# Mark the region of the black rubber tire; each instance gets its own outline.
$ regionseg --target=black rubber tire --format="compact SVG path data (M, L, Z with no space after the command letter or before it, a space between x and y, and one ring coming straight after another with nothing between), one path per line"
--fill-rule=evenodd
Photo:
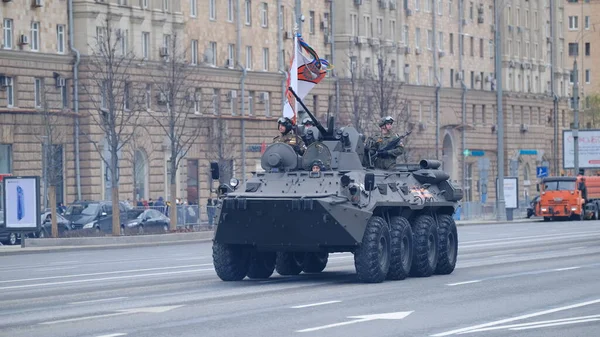
M9 233L8 238L8 244L11 245L16 245L19 239L16 233Z
M277 254L275 268L278 273L283 276L296 275L300 274L303 271L304 253L278 252Z
M408 220L403 217L392 217L390 221L390 236L391 240L390 259L390 267L387 275L387 279L392 280L404 280L408 275L410 271L412 263L413 245L413 236L412 229Z
M213 265L218 276L224 281L239 281L243 279L248 272L250 264L250 253L240 246L222 244L218 243L213 243Z
M247 273L247 276L252 279L267 279L273 274L275 267L276 253L272 252L253 252L251 255L249 265L249 269Z
M426 215L419 215L414 221L413 226L413 261L410 274L411 276L424 277L429 277L435 272L438 258L438 242L439 240L437 228L437 224L433 217Z
M329 253L325 252L326 253L306 253L305 256L303 266L303 272L308 273L318 273L322 272L325 268L328 262L328 257Z
M446 275L451 274L454 270L457 262L458 242L457 228L453 216L444 214L438 216L438 234L439 238L438 260L435 273L441 275Z
M361 246L356 251L354 257L356 270L359 281L367 283L379 283L384 281L388 273L390 265L390 249L391 240L388 226L386 222L383 218L376 216L372 216L369 220L366 227Z

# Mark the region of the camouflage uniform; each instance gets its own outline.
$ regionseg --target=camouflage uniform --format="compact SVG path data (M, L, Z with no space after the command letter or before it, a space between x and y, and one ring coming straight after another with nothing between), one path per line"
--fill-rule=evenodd
M381 152L380 151L386 147L390 143L400 136L397 134L389 134L385 135L381 133L373 144L371 148L371 155L375 154L374 160L374 164L375 168L386 170L393 169L396 163L396 158L404 153L404 146L399 142L396 146L391 149Z
M287 133L288 134L278 136L273 139L273 143L275 143L280 142L285 143L293 147L297 154L302 155L303 155L306 149L305 143L302 139L302 138L291 132Z

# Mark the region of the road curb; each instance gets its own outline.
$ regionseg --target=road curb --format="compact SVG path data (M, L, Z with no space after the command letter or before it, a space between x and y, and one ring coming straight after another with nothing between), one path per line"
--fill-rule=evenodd
M459 226L463 226L484 225L504 225L518 223L536 222L536 220L540 221L538 220L540 219L515 219L512 221L497 221L491 220L487 221L485 220L479 221L475 220L473 221L467 220L464 222L460 220L456 220L456 225Z

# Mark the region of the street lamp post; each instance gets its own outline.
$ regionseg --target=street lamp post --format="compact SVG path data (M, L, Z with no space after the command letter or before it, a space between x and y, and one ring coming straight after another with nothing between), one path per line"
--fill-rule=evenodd
M579 146L578 142L579 120L579 93L578 72L577 61L575 58L572 72L573 80L574 86L573 84L572 102L574 110L574 123L572 132L574 144L574 175L577 176L579 172Z
M502 59L501 22L500 13L502 13L500 5L501 0L495 0L495 58L495 66L497 110L497 143L498 147L497 152L497 182L496 217L498 221L502 221L506 219L506 215L504 193L504 137L503 110L502 101L503 97L502 70Z

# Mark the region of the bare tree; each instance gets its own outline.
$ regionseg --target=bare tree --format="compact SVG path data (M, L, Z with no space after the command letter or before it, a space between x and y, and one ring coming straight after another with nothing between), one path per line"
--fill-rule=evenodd
M587 111L587 119L586 128L596 128L600 126L600 94L593 94L586 97L586 105L589 101L589 105Z
M170 152L169 156L170 202L170 229L175 231L177 224L177 212L176 203L177 191L176 184L177 172L181 162L185 157L200 135L200 128L191 124L195 121L191 117L196 113L200 113L200 90L193 86L194 83L199 83L200 81L193 68L189 67L186 57L186 52L182 40L177 34L173 34L168 43L167 55L153 79L154 85L158 91L160 107L150 114L154 120L162 129L168 139Z
M120 235L119 189L121 149L126 146L133 136L139 115L138 98L140 90L134 86L132 73L135 60L132 52L128 49L126 33L113 27L111 15L107 14L103 26L98 27L95 45L90 46L92 50L91 57L85 63L87 73L92 75L87 81L82 81L82 86L90 100L89 115L93 123L101 129L104 137L104 145L100 146L98 141L90 135L86 135L99 154L106 167L111 185L112 215L112 235ZM108 147L108 151L104 152L104 147Z
M58 237L56 190L63 182L64 173L63 152L63 146L66 140L66 126L65 122L68 117L61 116L61 105L62 98L61 91L52 90L52 86L48 85L44 79L38 78L34 80L35 92L35 104L40 110L42 130L35 130L36 137L42 143L43 157L42 155L44 194L44 206L48 201L51 214L51 237ZM63 81L59 76L55 76L56 86L62 90L67 90ZM58 96L58 100L54 99Z
M219 162L219 182L228 184L234 173L234 168L236 149L236 145L237 143L229 127L229 121L223 118L218 110L217 114L208 125L206 132L207 146L207 159L212 162Z

